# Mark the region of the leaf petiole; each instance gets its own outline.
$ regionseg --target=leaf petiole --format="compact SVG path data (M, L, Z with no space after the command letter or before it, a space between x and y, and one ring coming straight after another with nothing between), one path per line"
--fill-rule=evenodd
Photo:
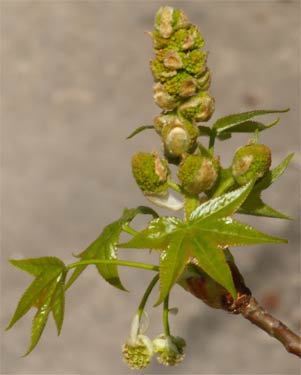
M164 332L166 337L170 336L170 330L168 317L169 311L169 293L164 300L163 313L163 322Z
M122 230L127 233L134 236L138 234L138 232L129 226L125 224L122 226Z
M99 264L113 264L117 265L130 267L144 269L154 271L159 271L159 267L155 265L136 262L120 260L109 260L97 259L93 259L91 260L84 260L73 263L70 264L66 266L67 270L78 267L78 266L94 264L94 265Z
M154 287L158 281L159 279L159 274L157 274L152 280L146 290L139 305L137 313L139 320L139 322L141 318L147 301Z

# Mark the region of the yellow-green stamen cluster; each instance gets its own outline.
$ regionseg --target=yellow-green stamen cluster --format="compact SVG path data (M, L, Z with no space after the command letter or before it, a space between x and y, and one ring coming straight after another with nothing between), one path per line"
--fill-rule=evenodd
M182 161L179 167L178 173L178 177L182 184L184 190L190 194L197 194L211 189L216 181L218 176L219 163L217 159L211 159L198 155L189 155Z
M167 181L168 176L170 173L166 160L162 159L155 153L151 154L149 153L139 152L132 157L132 171L135 179L138 185L143 192L152 193L162 193L166 192L168 188Z
M253 178L259 179L265 175L268 171L270 167L271 163L271 153L270 149L266 146L262 144L251 144L239 148L236 152L233 159L232 166L232 173L234 178L239 185L243 185L249 182Z
M153 353L153 349L152 342L147 336L139 334L134 340L130 339L123 345L122 350L124 360L131 369L142 369L146 368L149 364L152 358Z

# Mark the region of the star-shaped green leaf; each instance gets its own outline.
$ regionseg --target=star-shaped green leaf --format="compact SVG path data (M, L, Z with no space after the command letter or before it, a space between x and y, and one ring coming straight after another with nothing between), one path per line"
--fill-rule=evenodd
M183 221L174 217L162 217L152 220L146 229L139 233L126 243L120 244L119 247L143 249L148 248L160 250L160 295L156 305L162 302L178 279L188 263L192 259L213 279L228 290L235 299L236 292L230 269L227 263L223 249L225 247L247 245L262 243L278 243L287 242L285 240L267 235L247 225L233 220L232 216L244 202L254 185L254 180L238 189L207 201L193 211L188 221Z
M41 257L41 258L18 260L9 261L15 266L35 276L34 280L26 290L20 299L17 307L7 329L11 328L14 324L26 314L32 307L36 307L37 311L32 322L32 332L30 345L25 355L29 354L37 344L42 334L48 319L49 313L52 311L59 335L62 327L64 315L64 283L66 275L66 268L64 264L60 259L53 257Z

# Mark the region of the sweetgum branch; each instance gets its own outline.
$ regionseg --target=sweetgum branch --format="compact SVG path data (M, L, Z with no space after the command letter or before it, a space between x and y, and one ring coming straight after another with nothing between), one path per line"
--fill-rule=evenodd
M251 291L245 284L244 280L237 267L234 263L229 262L229 264L238 294L238 297L235 302L227 291L211 281L209 285L211 292L211 297L204 291L204 286L207 282L207 290L208 288L208 280L205 274L201 273L199 269L194 265L190 266L190 275L185 281L180 283L188 291L211 307L225 310L233 314L239 314L280 342L288 352L293 354L301 358L301 338L278 319L269 314L257 301L252 295Z

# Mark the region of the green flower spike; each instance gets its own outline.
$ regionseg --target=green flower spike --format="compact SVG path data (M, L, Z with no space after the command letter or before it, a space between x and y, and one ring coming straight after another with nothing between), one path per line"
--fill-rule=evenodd
M190 194L197 194L211 189L216 181L218 177L219 167L219 163L217 159L211 159L198 155L189 155L182 161L179 167L178 173L178 177L181 182L184 189Z
M232 173L234 178L239 185L243 185L249 182L254 176L258 179L264 176L268 171L270 167L271 163L271 150L266 146L262 144L251 144L239 148L236 152L233 159L232 166Z
M165 152L166 156L174 158L181 157L184 153L189 152L193 152L196 146L196 140L199 134L198 128L190 122L186 120L178 120L182 123L178 125L171 123L165 126L162 130L162 135Z
M185 340L180 337L168 336L161 334L153 341L153 346L155 354L156 353L160 355L157 358L158 362L166 366L175 366L182 362L185 356L184 352L184 348L186 345Z
M132 369L142 369L146 368L149 364L152 358L153 354L153 346L152 342L149 337L139 333L140 331L139 324L140 326L139 318L136 314L132 322L131 331L131 336L122 347L122 351L124 360L127 365Z
M142 152L139 152L132 157L132 171L135 179L139 187L143 192L150 193L159 193L166 194L168 189L167 181L170 171L168 167L167 162L159 157L155 152L151 154Z

